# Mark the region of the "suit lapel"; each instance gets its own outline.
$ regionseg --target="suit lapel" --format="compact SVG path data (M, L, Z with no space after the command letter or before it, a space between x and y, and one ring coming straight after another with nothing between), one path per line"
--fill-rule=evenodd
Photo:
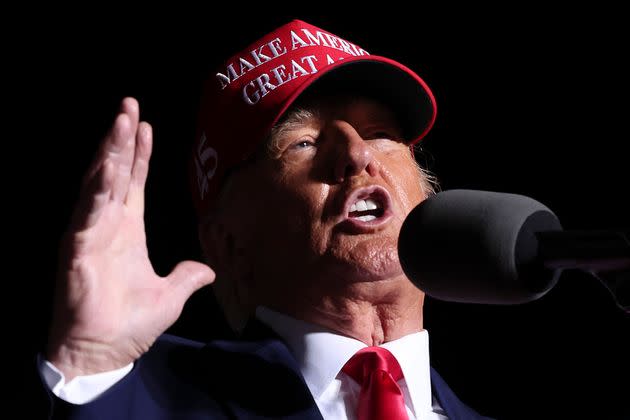
M207 385L212 393L219 396L218 400L224 402L225 409L239 419L272 418L299 419L323 419L293 357L284 343L267 327L258 321L254 321L247 326L242 341L217 341L203 348L205 362L206 376L210 378Z
M459 419L463 420L484 419L488 419L480 415L475 411L470 408L463 403L459 399L449 387L439 374L431 367L431 381L433 393L450 420L455 420Z
M203 366L207 371L203 376L210 379L205 384L234 418L243 419L276 418L291 419L324 420L301 374L297 363L284 342L269 328L256 319L248 324L241 340L216 341L204 348ZM468 420L485 418L461 402L437 372L431 367L431 380L433 393L450 420L464 419Z

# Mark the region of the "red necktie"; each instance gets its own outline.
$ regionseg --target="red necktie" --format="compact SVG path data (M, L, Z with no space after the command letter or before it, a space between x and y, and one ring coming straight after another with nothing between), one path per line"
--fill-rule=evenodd
M357 352L346 364L342 370L361 385L357 414L358 420L407 420L408 418L401 390L397 383L403 376L401 368L394 356L387 349L380 347L367 347Z

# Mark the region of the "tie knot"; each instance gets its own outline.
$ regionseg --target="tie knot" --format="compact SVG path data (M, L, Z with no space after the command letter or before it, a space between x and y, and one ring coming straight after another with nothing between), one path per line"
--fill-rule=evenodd
M360 384L363 384L366 379L373 373L379 371L383 371L389 373L395 381L399 381L403 376L401 368L398 362L392 353L383 347L370 346L362 349L355 353L345 365L342 370Z

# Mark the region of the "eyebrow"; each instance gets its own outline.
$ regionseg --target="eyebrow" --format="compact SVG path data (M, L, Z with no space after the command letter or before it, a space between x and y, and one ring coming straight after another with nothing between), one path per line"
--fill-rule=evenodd
M267 139L264 143L268 152L271 153L279 151L279 142L283 135L292 130L301 128L301 125L319 116L319 111L316 105L305 107L295 107L290 109L281 120L272 127L271 132Z
M384 115L376 109L368 113L368 119L373 122L373 126L386 126L395 130L395 134L397 138L403 141L407 140L404 135L404 130L401 126L396 115L384 104L377 100L363 95L354 95L350 93L338 93L330 94L320 93L319 95L307 96L293 104L281 119L272 127L270 135L264 143L267 147L268 151L272 153L279 150L279 141L286 132L299 128L298 125L303 124L307 121L321 116L322 110L332 107L347 107L362 101L367 101L382 107L386 109L392 115Z

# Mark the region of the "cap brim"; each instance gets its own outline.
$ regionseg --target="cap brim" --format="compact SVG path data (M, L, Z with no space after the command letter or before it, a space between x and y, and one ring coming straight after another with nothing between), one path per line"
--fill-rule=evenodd
M286 99L273 123L277 122L284 113L301 95L314 89L333 87L339 87L344 92L356 93L377 99L385 105L391 108L399 120L402 127L405 139L411 144L418 142L427 134L435 122L437 110L435 99L433 94L425 82L410 69L397 62L384 57L371 55L369 56L355 57L338 62L313 75Z

